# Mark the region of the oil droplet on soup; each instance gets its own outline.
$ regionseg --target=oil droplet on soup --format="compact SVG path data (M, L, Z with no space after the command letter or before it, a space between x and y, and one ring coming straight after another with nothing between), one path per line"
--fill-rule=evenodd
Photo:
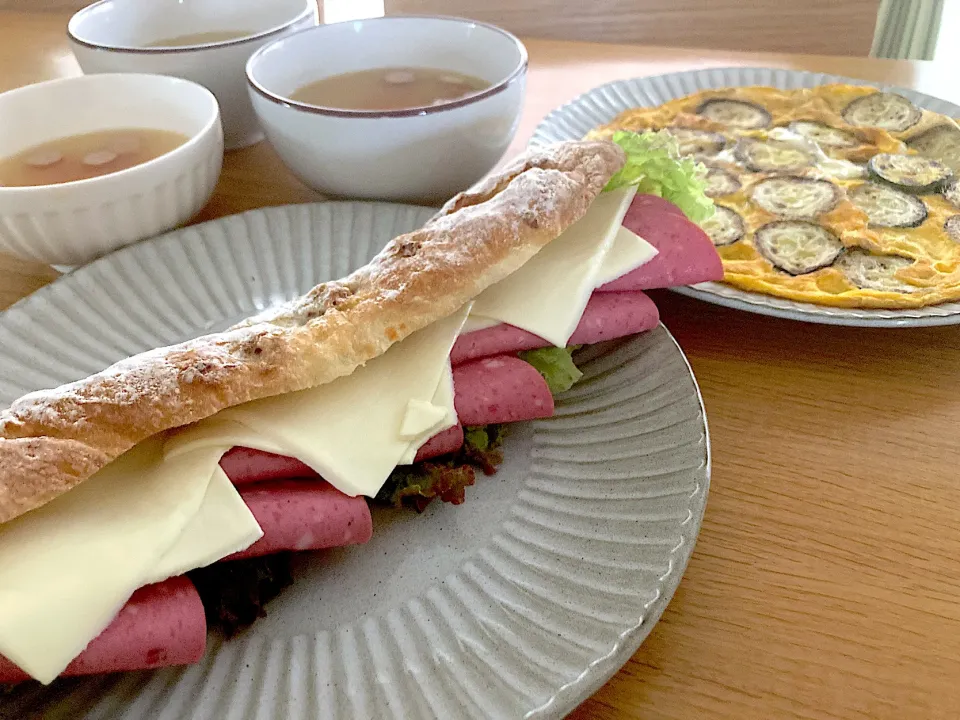
M0 160L0 186L15 187L39 186L66 183L110 174L139 165L167 153L185 143L190 138L180 133L164 130L135 128L102 131L59 138L24 150L17 154Z
M398 110L438 105L474 94L490 87L491 83L476 77L450 71L430 68L392 67L353 72L324 78L300 87L289 96L295 101L322 107L350 110Z

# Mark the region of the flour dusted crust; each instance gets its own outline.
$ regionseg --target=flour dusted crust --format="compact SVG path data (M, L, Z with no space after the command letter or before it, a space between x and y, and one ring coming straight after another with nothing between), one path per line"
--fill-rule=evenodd
M410 334L456 311L487 287L515 271L584 213L625 159L620 147L605 141L579 141L530 150L504 169L450 200L423 228L396 238L368 264L342 280L321 284L299 299L249 319L224 332L134 356L78 382L25 395L0 414L0 523L40 506L68 490L141 441L161 431L199 421L233 405L321 385L348 374Z

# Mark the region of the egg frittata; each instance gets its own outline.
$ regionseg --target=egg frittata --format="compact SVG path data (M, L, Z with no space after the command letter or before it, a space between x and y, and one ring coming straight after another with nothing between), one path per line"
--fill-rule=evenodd
M862 86L831 84L809 89L782 90L766 87L743 87L705 91L650 108L627 109L607 125L590 132L589 137L607 137L617 130L665 130L676 138L682 154L694 156L707 167L707 192L714 200L717 212L703 224L724 262L725 282L746 290L825 305L868 308L912 308L960 299L960 126L952 118L920 108L903 96Z

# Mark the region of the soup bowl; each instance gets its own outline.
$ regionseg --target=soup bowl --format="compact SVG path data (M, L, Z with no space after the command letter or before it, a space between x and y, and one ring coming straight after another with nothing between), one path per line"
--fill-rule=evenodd
M137 128L173 131L187 137L186 142L149 161L109 174L60 184L16 187L0 185L0 252L57 265L80 265L112 250L165 231L187 221L207 203L219 178L223 156L223 138L218 105L212 93L196 83L165 76L129 74L103 74L60 79L31 85L0 94L0 117L4 117L4 131L0 136L0 157L7 158L48 141L99 131Z
M497 27L464 19L443 17L397 16L317 26L277 40L256 51L247 64L250 97L268 139L291 171L313 189L330 196L437 203L470 186L498 163L516 133L524 100L527 51L516 37ZM318 80L358 71L390 68L428 68L465 74L483 80L489 87L468 96L423 107L359 110L314 105L292 99L297 90Z
M220 104L227 149L235 149L256 143L263 138L247 93L244 67L251 55L264 44L285 34L318 23L318 11L314 0L133 0L101 0L76 13L68 22L68 38L74 54L85 73L124 72L172 75L200 83L212 91ZM188 44L170 45L171 39Z

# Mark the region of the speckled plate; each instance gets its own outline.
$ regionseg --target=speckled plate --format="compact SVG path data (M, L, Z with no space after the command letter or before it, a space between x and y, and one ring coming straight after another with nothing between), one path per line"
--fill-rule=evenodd
M479 480L462 507L434 504L424 513L376 511L374 539L366 546L301 555L295 585L268 606L269 616L229 643L212 639L204 661L193 667L22 686L0 700L0 718L170 720L456 718L559 718L596 690L635 652L670 600L694 546L709 486L709 447L706 423L697 386L681 351L663 326L632 340L589 349L583 381L561 399L554 419L515 426L506 441L507 460L498 475ZM222 328L254 312L302 293L320 281L341 277L367 260L391 237L421 225L431 210L391 204L329 203L263 209L185 229L119 251L63 277L0 315L0 406L30 390L74 380L129 355Z
M785 89L806 88L834 82L871 86L900 93L921 107L953 117L960 117L960 106L919 92L835 75L783 69L737 67L678 72L656 76L614 81L591 90L551 112L536 128L530 144L543 144L562 140L579 139L592 129L611 120L622 111L635 107L657 106L673 99L704 90L728 87L760 85ZM882 309L845 309L799 302L743 290L721 283L708 282L694 286L673 288L676 292L716 304L765 315L824 324L873 327L912 327L960 324L960 301L915 309L892 310Z

